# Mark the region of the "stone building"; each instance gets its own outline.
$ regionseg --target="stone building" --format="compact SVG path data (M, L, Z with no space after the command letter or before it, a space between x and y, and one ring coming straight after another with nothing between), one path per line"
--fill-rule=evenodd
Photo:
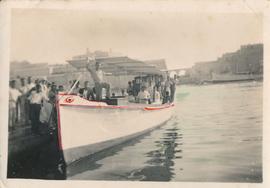
M95 58L95 60L91 60L94 62L97 61L101 63L101 68L106 74L105 81L111 84L111 88L127 88L128 82L132 80L138 76L144 76L148 74L159 74L157 75L163 74L163 69L167 67L165 60L150 60L146 62L130 58L126 56L119 56L117 57L109 57ZM86 69L87 63L87 56L79 56L82 58L77 58L78 56L74 57L70 60L66 61L73 66L81 73L81 80L82 82L86 80L90 81L90 84L94 84L92 79L89 73Z
M211 79L213 73L218 74L263 74L263 44L250 44L248 45L242 45L238 51L234 52L226 53L214 61L205 62L201 62L195 63L195 65L191 68L189 72L191 79L195 80L198 82L206 81Z
M49 70L48 63L43 63L33 64L27 61L14 61L10 63L10 78L13 79L19 77L25 77L30 76L34 78L44 78L46 79L49 74Z

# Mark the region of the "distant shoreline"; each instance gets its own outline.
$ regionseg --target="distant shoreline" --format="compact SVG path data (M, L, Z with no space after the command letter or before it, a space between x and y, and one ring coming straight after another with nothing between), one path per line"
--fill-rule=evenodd
M195 83L186 83L184 84L178 83L177 86L187 85L190 86L195 86L210 85L214 85L223 84L238 83L253 82L263 82L263 79L259 80L243 80L227 81L211 82Z

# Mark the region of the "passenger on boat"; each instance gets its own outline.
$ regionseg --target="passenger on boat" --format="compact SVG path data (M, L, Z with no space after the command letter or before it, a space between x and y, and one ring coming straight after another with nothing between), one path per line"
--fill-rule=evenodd
M128 84L127 92L128 96L128 101L131 102L135 102L135 94L134 96L135 92L134 87L135 80L131 80L133 81L129 81Z
M162 98L164 98L166 94L165 85L165 81L163 77L162 77L160 81L160 89Z
M137 96L140 91L141 87L141 80L138 76L137 79L136 77L133 85L133 95L136 96Z
M135 96L135 90L134 86L135 84L135 80L132 80L132 95Z
M104 82L105 73L100 69L100 62L96 62L94 66L93 63L88 63L88 64L87 68L91 75L95 83L96 100L101 100L102 98L102 89L105 88L106 90L106 98L110 98L110 85L108 83Z
M165 96L163 98L162 104L169 103L170 103L171 99L170 94L167 90L165 93Z
M59 85L58 88L58 92L64 92L64 86L63 85Z
M131 81L129 81L128 84L127 92L129 96L133 95L133 86Z
M73 83L72 87L71 88L75 85L74 84L76 84L73 90L72 89L72 94L76 94L77 96L79 93L80 87L80 83L78 80L77 84L75 79L73 82Z
M167 78L165 82L165 89L164 87L165 93L164 91L166 97L166 92L168 92L170 96L171 89L170 91L171 81L171 80L169 76L167 76Z
M149 81L147 77L143 77L139 80L141 80L141 87L143 87L143 86L147 88L149 87L149 82L147 81Z
M121 89L121 92L122 96L125 96L125 90L123 89Z
M138 95L137 98L139 103L145 104L149 104L150 100L150 95L148 91L147 91L145 86L142 86L141 90Z
M153 104L161 104L161 95L159 91L159 89L160 88L156 87L154 89L154 97Z
M155 98L154 93L154 84L153 86L152 81L149 81L148 84L147 91L149 92L151 101L154 101L154 96Z
M85 81L84 84L84 88L81 88L79 92L82 97L88 100L94 100L95 98L93 90L90 86L90 85L89 81Z
M171 79L170 86L170 91L171 97L170 98L170 102L173 102L174 100L175 93L176 87L175 79Z
M155 85L159 91L160 93L160 95L162 90L161 83L161 82L163 78L162 76L158 76L157 78L156 76Z

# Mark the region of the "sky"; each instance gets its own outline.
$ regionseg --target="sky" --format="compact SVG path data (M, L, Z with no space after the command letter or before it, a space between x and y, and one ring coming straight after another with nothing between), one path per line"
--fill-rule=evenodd
M249 13L201 13L145 11L135 11L131 12L117 11L61 10L38 9L16 9L12 11L11 22L11 61L18 61L27 60L33 63L41 63L46 62L50 64L60 63L64 63L73 56L85 53L87 48L91 51L100 50L117 52L135 59L144 60L164 58L169 69L191 67L195 62L211 61L216 59L224 53L238 50L241 45L259 43L263 43L263 21L261 15Z

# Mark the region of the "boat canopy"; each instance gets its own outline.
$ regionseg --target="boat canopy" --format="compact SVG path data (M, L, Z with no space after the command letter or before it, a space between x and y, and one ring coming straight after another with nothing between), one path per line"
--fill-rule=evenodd
M126 56L123 56L119 57L113 57L97 58L94 60L90 60L90 62L92 61L93 63L97 62L101 63L101 69L108 74L117 75L163 75L164 73L163 71L159 69L154 65L148 64L142 61L132 59ZM67 62L78 69L85 69L88 63L87 58L83 58L81 59L77 59L67 60Z

